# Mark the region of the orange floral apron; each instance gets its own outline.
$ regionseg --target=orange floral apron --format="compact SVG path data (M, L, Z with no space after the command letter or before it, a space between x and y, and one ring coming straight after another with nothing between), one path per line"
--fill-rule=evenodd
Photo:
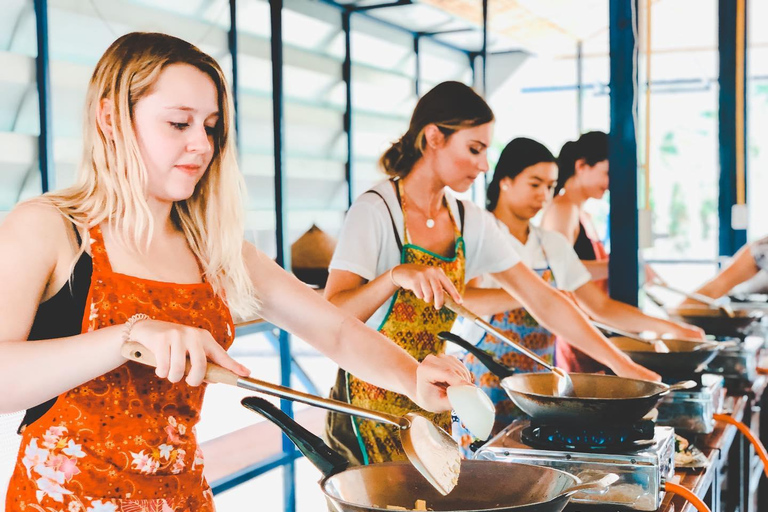
M153 368L133 362L128 362L111 371L62 394L43 416L24 429L19 453L6 500L6 511L65 512L193 512L214 510L212 493L203 476L203 458L195 433L206 385L191 388L184 381L175 384L155 376ZM99 226L90 229L90 245L93 263L93 271L82 327L83 332L124 323L133 315L143 313L154 319L207 329L225 349L233 342L234 326L227 306L214 292L209 283L179 284L147 280L112 272Z
M420 362L430 354L439 354L445 352L445 342L436 336L440 331L450 331L457 315L447 308L436 310L433 305L417 298L413 292L400 288L395 294L387 314L378 330ZM396 427L370 420L351 418L352 429L332 428L345 422L348 426L351 420L347 417L330 422L331 428L327 435L333 446L340 444L348 448L344 452L362 453L362 464L407 460L401 446L399 432ZM396 415L404 415L409 412L416 412L430 419L447 432L451 429L451 414L447 412L437 414L424 411L406 396L380 388L344 372L336 382L346 387L344 395L351 404ZM461 231L452 215L456 239L453 258L446 258L415 245L409 243L405 210L405 200L398 180L396 185L403 212L404 222L404 244L401 251L401 264L412 263L441 268L462 295L465 287L465 249ZM358 444L360 452L354 449L350 444ZM331 393L338 397L340 393Z

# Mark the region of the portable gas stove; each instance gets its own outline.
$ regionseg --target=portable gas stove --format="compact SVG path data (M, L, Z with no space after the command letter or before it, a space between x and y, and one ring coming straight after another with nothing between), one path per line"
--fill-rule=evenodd
M475 459L542 465L566 471L585 481L593 480L609 473L616 473L621 478L602 496L577 493L571 501L584 505L603 505L618 506L626 510L655 511L660 507L664 494L663 483L674 474L674 431L672 427L656 426L650 421L642 421L634 425L611 427L567 427L535 424L529 418L515 421L478 450L475 455Z
M677 430L695 433L709 434L713 432L715 424L713 415L721 411L725 394L724 379L721 375L703 374L699 373L689 380L696 380L700 386L689 390L672 391L660 401L657 407L658 411L657 423L660 425L673 427ZM670 384L686 378L665 378L664 381Z
M757 365L761 350L765 342L764 338L761 336L750 335L743 338L738 346L721 350L715 358L710 362L705 370L706 372L721 375L729 382L753 382L757 377Z

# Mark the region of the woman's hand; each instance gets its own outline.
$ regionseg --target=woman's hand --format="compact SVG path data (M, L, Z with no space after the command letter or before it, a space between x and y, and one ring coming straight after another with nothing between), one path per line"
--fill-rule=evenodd
M428 303L434 303L436 309L441 309L444 304L444 295L446 291L456 303L462 303L462 298L451 281L440 268L416 264L402 264L393 268L390 275L395 284L402 288L412 291L418 298Z
M448 399L446 390L448 386L472 384L470 371L458 359L449 355L442 354L438 355L429 355L418 365L416 373L416 395L413 401L426 410L432 412L442 412L451 410L451 405Z
M661 382L661 376L654 372L642 366L635 363L626 355L621 362L611 367L611 368L617 376L621 377Z
M190 363L190 369L185 380L190 386L198 386L203 382L208 360L234 372L241 376L249 376L250 370L230 357L222 346L218 344L207 330L164 321L152 320L142 320L134 324L130 332L130 339L140 343L154 354L156 361L156 375L161 378L166 378L173 383L180 382L186 372L187 359Z

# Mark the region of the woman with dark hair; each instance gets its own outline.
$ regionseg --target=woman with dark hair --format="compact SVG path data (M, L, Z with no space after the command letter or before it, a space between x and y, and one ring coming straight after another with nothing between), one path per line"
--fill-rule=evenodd
M594 131L583 134L577 141L566 142L560 152L557 162L559 173L559 180L554 192L554 199L551 205L545 212L542 222L542 228L562 233L571 244L596 281L606 284L608 268L608 254L599 238L589 215L583 208L588 199L601 199L608 189L609 182L608 147L608 135L602 132Z
M652 378L656 377L610 346L567 299L545 283L521 261L505 234L492 216L475 205L457 200L446 188L465 193L479 175L488 169L486 151L491 141L493 113L484 100L470 88L458 82L445 82L435 87L417 102L407 133L382 156L381 163L391 178L361 195L348 212L331 265L325 293L328 300L377 329L417 359L444 352L444 342L437 337L438 332L451 329L456 315L443 306L445 294L461 303L466 280L486 274L494 276L504 291L504 301L511 293L545 325L558 334L582 341L582 346L626 376ZM379 423L330 414L325 434L333 447L359 463L404 460L397 431ZM358 405L400 415L420 409L404 396L381 389L346 372L340 371L332 395ZM446 431L451 427L450 414L438 414L429 416ZM486 305L483 289L472 298L481 306L498 307L491 296Z
M609 255L598 235L589 213L585 211L584 206L588 199L601 199L609 187L608 134L598 131L593 131L581 135L578 140L566 142L561 149L557 162L559 173L559 183L554 192L554 199L544 213L541 223L542 228L562 233L574 249L582 262L598 285L607 293L608 265ZM560 344L558 358L560 363L566 370L574 372L589 372L606 371L605 366L598 364L588 356L566 344Z
M668 332L680 336L700 335L700 331L657 318L646 316L638 309L612 299L593 281L571 245L560 233L544 230L532 225L531 220L551 198L558 181L558 168L550 151L539 142L526 138L516 138L507 145L501 154L487 191L487 207L507 231L507 240L521 257L522 261L553 287L571 294L579 306L592 318L609 325L629 331L651 330L662 333ZM505 305L500 299L497 308L487 319L492 325L553 364L557 361L555 355L556 339L550 330L541 326L513 297L508 297ZM474 376L476 383L486 391L496 405L495 434L522 414L501 388L498 379L469 354L463 360ZM462 331L463 337L502 360L508 366L526 372L544 371L543 367L523 356L507 345L487 335L473 324L465 321ZM475 306L471 298L478 287L487 293L498 286L491 277L483 276L469 282L465 302L470 308ZM592 353L602 351L609 355L608 361L611 367L624 361L614 359L608 344L587 350L575 337L574 344ZM454 435L465 450L471 441L470 433L454 422Z

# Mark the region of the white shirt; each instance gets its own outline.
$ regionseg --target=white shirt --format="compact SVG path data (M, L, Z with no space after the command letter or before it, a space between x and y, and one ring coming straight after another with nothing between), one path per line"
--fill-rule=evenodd
M549 268L555 280L554 284L558 289L571 292L577 290L591 280L591 275L580 260L573 247L561 233L552 231L543 230L531 224L527 242L524 244L511 234L503 223L496 220L525 265L540 274ZM454 327L454 331L471 343L476 344L482 339L484 331L472 323L463 321ZM481 288L502 288L491 276L486 275L482 277Z
M388 180L371 188L382 196L371 193L364 193L356 200L348 212L329 269L351 271L369 282L401 263L401 257L394 231L395 226L402 244L404 240L403 229L403 215L393 186ZM466 281L478 276L500 272L508 269L520 262L520 258L513 247L508 235L501 230L493 215L472 203L464 201L464 224L463 235L465 246L466 270ZM392 299L390 298L366 322L368 326L378 329L389 309ZM460 223L457 199L446 191L447 203L456 222ZM387 205L395 222L393 227Z
M751 253L754 259L756 265L762 270L768 270L768 236L754 242L750 248Z

